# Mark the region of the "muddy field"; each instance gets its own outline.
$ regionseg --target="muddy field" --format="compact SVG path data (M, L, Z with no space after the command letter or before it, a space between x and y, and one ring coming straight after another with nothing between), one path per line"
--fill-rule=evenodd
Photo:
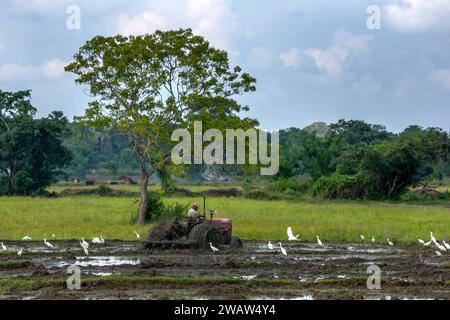
M242 250L223 249L214 254L210 251L166 250L144 251L138 242L108 242L104 245L90 245L89 256L85 256L78 242L68 242L54 242L55 249L47 249L42 242L11 242L5 243L11 252L0 254L0 299L7 299L450 299L450 253L437 258L433 248L425 248L413 245L406 247L365 244L331 245L321 248L314 244L302 243L283 243L289 254L284 257L278 249L269 250L264 242L247 242ZM381 290L367 290L367 268L374 263L382 270ZM80 290L69 290L66 285L67 269L71 265L80 266L82 286ZM19 258L15 252L24 247L23 255Z

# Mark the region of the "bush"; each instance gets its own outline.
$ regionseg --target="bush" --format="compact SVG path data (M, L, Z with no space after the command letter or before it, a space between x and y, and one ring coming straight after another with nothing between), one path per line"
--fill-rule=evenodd
M184 216L188 210L189 204L183 205L178 203L168 204L164 204L160 193L152 191L148 192L147 211L146 223L173 218ZM135 223L137 216L137 210L132 217L132 222Z
M314 184L312 192L315 197L323 199L359 199L364 198L366 194L365 189L359 180L358 176L352 176L336 174L328 177L322 177Z

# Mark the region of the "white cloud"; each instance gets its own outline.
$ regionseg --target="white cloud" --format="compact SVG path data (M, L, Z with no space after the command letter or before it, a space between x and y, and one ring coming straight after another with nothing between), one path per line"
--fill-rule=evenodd
M150 33L154 32L156 30L163 30L167 29L168 25L167 19L163 16L156 12L148 11L132 17L126 14L119 15L118 28L118 33L125 35L136 35Z
M445 88L450 90L450 69L435 69L431 74L431 79L437 84Z
M279 57L283 62L284 67L289 68L289 67L298 68L300 64L300 54L298 49L296 48L292 48L287 51L283 53L281 53Z
M233 32L237 30L237 20L231 9L231 4L229 0L168 0L170 1L158 2L150 1L147 9L136 15L132 16L125 14L120 15L117 24L117 31L123 35L151 33L158 29L163 30L192 27L194 33L203 36L215 46L219 48L228 50L233 56L239 53L232 50L230 42Z
M355 35L344 30L339 30L333 37L332 45L324 49L318 48L310 48L304 51L304 55L313 59L317 67L333 75L339 75L351 59L357 59L363 57L368 52L369 44L372 38L371 36L363 36Z
M39 66L29 65L5 64L0 66L0 79L10 80L13 79L26 79L39 77L43 77L51 79L55 79L60 77L64 72L64 66L68 63L55 58Z
M384 7L386 19L389 25L396 29L403 31L414 31L445 26L450 27L450 0L400 0L395 4L391 4Z

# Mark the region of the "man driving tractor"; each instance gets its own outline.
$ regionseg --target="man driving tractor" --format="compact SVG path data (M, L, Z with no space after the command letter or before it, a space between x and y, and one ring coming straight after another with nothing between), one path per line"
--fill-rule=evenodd
M192 208L188 211L187 216L191 218L197 219L198 217L198 212L197 212L199 208L198 204L196 203L195 203Z

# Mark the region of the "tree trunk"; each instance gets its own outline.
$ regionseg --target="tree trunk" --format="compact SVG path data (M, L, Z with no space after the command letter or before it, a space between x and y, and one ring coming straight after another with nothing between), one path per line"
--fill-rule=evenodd
M149 175L145 167L143 169L141 166L141 171L140 192L140 202L139 206L138 219L137 223L142 225L145 224L146 217L148 212L147 211L147 204L148 198L147 189L148 185Z

